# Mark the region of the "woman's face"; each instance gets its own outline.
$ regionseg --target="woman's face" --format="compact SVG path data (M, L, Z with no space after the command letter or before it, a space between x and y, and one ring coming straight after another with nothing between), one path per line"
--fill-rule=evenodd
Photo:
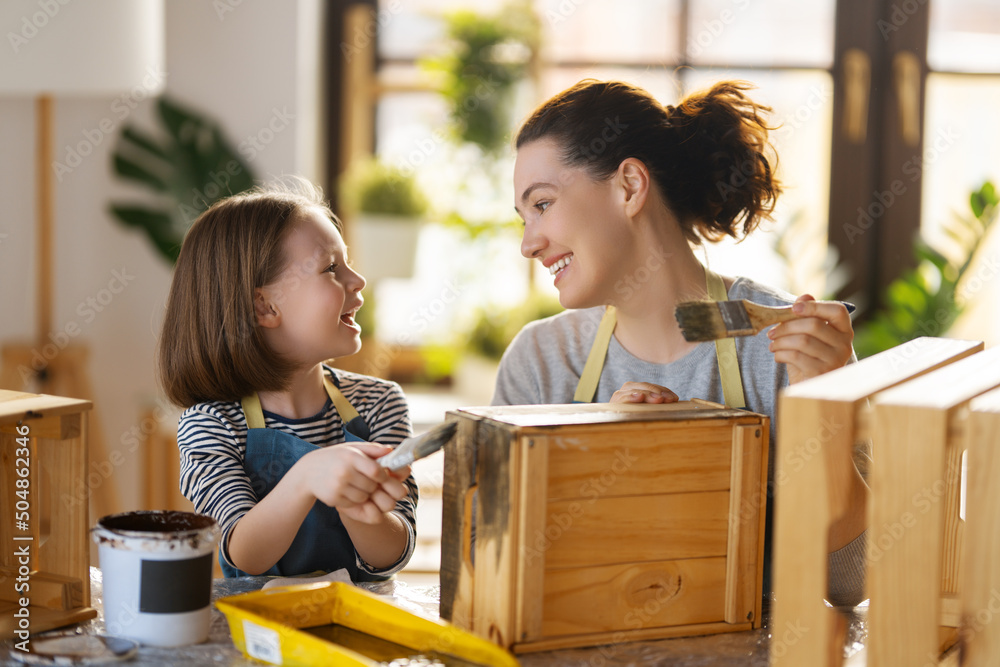
M521 251L528 259L538 259L552 276L562 305L567 308L583 308L613 303L620 278L630 267L630 257L634 256L626 217L623 212L615 177L602 181L594 181L582 168L565 166L560 160L558 144L548 139L539 139L523 146L518 150L514 170L515 208L525 222Z

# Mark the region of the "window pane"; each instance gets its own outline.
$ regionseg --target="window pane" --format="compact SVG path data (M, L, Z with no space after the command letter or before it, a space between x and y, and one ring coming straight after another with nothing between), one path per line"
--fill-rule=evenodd
M618 68L606 67L584 67L578 68L554 67L543 70L539 99L544 100L586 78L602 80L620 80L640 86L648 91L664 104L674 104L679 93L678 86L672 72L661 69Z
M679 62L678 34L679 0L633 0L617 3L613 6L598 2L571 2L567 0L536 0L536 8L546 35L544 39L545 57L549 62L674 63Z
M930 6L930 26L928 46L928 63L932 70L966 72L1000 72L1000 4L995 0L949 0L945 2L932 2Z
M1000 187L1000 163L996 158L1000 150L1000 133L996 132L996 110L1000 105L1000 76L992 77L931 74L927 82L926 115L924 154L913 159L911 169L923 169L922 216L921 231L929 243L945 252L955 249L942 229L958 216L971 216L968 194L988 180ZM959 297L966 301L966 311L945 335L984 341L988 347L1000 344L1000 311L995 307L1000 301L1000 274L997 269L1000 259L1000 235L993 228L976 252L976 259L958 288Z
M742 275L797 294L808 292L819 298L831 293L836 286L827 284L827 236L830 164L830 138L832 126L832 79L828 73L821 71L768 72L737 70L727 72L692 70L685 79L686 88L691 91L701 89L723 79L739 79L751 81L758 87L748 93L755 101L772 107L771 126L779 126L770 136L778 155L778 176L783 188L774 213L774 222L766 222L740 244L727 240L707 247L708 260L715 270L728 275ZM786 240L781 253L775 251L780 237Z
M467 9L486 14L495 13L503 6L503 0L380 0L377 17L379 38L378 51L380 57L390 59L412 59L442 52L445 39L445 27L442 18L444 14L460 9Z
M833 58L834 0L717 0L691 0L687 42L688 58L694 64L831 67Z

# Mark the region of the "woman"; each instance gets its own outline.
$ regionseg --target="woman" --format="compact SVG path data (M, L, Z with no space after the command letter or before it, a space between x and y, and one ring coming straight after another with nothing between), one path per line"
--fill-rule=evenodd
M525 223L521 254L540 261L552 275L566 313L527 325L514 340L501 361L493 403L498 405L605 401L661 403L697 397L774 416L779 389L840 367L851 361L853 332L848 312L841 303L816 301L811 295L795 298L744 278L720 277L697 260L692 246L729 236L740 239L771 214L780 188L773 171L764 116L769 110L746 97L747 83L725 82L686 98L678 107L664 107L646 91L622 82L583 81L543 103L522 126L516 138L515 207ZM704 298L749 300L766 305L791 305L802 317L756 335L717 345L685 342L673 313L678 302ZM850 511L830 527L830 600L836 604L857 604L863 594L865 503L867 488L860 474L853 475Z

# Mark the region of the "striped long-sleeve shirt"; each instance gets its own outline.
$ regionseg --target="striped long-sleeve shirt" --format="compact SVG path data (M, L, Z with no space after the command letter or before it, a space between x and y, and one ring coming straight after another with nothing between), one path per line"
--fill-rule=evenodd
M228 552L229 538L235 525L259 501L244 468L248 426L239 402L212 401L191 406L180 417L178 428L178 444L180 452L180 490L193 504L197 512L215 517L221 529L220 552L227 563L233 565ZM371 431L369 441L394 447L412 433L407 403L400 387L395 383L324 366L324 371L329 374L347 399L364 419ZM265 427L281 430L317 446L327 446L345 442L344 423L329 398L318 415L302 419L290 419L264 411ZM414 552L416 529L415 510L418 499L418 489L412 475L405 480L407 496L398 501L393 512L399 515L408 531L407 547L399 560L389 568L375 569L356 554L357 565L362 571L386 577L402 569Z

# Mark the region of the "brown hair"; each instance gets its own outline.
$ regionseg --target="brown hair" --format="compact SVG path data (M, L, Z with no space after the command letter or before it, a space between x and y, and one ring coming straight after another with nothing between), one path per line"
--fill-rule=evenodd
M781 188L766 153L773 152L767 138L769 128L761 117L772 109L752 102L743 92L753 87L745 82L728 81L717 83L708 90L689 95L676 107L663 107L649 92L625 82L584 80L539 105L520 129L515 141L516 148L542 138L553 138L560 147L564 164L585 168L596 181L612 177L623 160L634 156L647 166L659 191L678 220L687 239L698 245L704 240L715 241L726 235L739 238L754 230L763 218L769 218Z
M266 188L259 188L218 201L200 216L186 234L174 272L158 349L158 376L169 400L184 407L211 400L235 401L260 390L276 391L285 387L295 366L269 348L257 323L254 305L255 290L276 281L287 264L283 244L298 214L305 209L318 209L330 218L342 234L342 226L316 187L298 179Z

